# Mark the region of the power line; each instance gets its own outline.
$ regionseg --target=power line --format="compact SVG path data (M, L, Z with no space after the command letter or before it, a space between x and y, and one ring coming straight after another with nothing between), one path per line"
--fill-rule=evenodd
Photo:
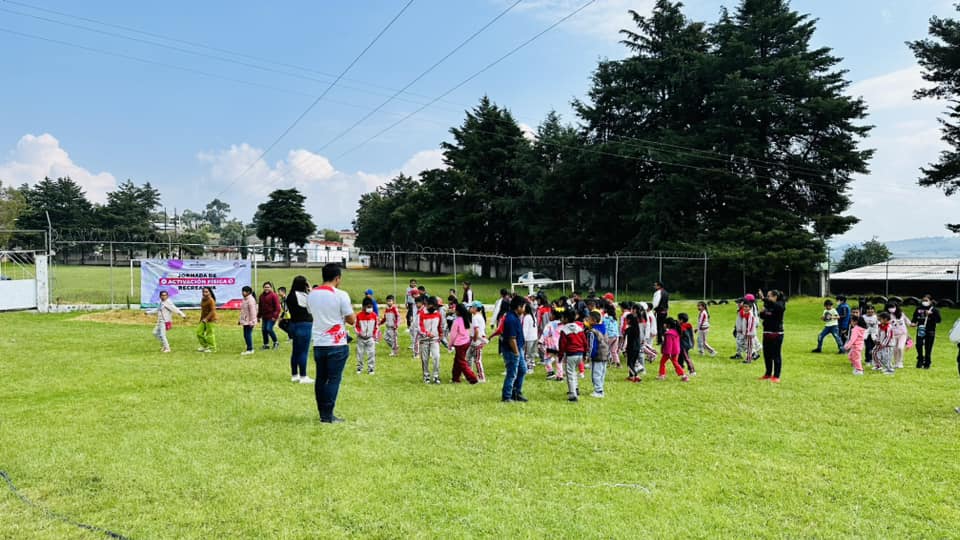
M388 30L412 4L415 0L409 0L394 17L380 31L326 89L279 135L261 154L257 159L250 163L250 165L227 185L217 196L218 197L224 193L244 176L278 144L329 92L339 81L365 54Z
M288 94L314 97L316 92L308 92L251 81L222 75L211 72L127 54L97 48L70 42L0 27L0 32L20 37L54 44L93 53L119 58L136 62L184 72L224 81L262 88ZM327 98L326 102L348 107L368 111L367 107L354 103ZM391 116L399 116L404 113L387 111ZM438 121L433 121L444 126Z
M343 131L333 137L320 147L317 151L318 153L331 145L331 144L345 136L388 104L395 98L418 82L478 36L524 0L517 0L464 40L429 67L418 75L403 87L376 107Z
M575 10L512 49L492 62L419 108L387 127L379 131L375 134L337 157L338 158L342 157L358 149L422 111L468 83L480 75L514 54L531 43L557 26L576 15L587 7L594 3L597 0L590 0ZM330 143L336 142L335 140Z
M274 65L323 76L327 79L320 79L282 70L271 69L262 65L251 64L220 56L202 53L151 41L74 24L8 9L2 10L9 13L84 30L122 39L143 43L184 53L236 64L256 69L314 81L326 83L335 78L334 74L303 66L270 59L156 33L69 13L46 8L14 0L0 0L3 2L62 17L74 19L128 32L156 38L167 41L247 59L267 64ZM340 81L347 81L391 92L396 89L374 83L343 77ZM337 85L342 88L383 96L389 95L361 87L341 83ZM410 96L427 99L428 96L411 92L404 92ZM398 98L419 105L422 101ZM462 104L447 102L451 105L463 108Z

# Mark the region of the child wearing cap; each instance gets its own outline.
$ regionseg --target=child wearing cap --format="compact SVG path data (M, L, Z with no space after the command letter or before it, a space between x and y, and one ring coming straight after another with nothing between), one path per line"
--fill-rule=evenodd
M372 303L372 308L375 315L379 316L379 307L374 297L374 291L371 289L367 289L365 292L365 299L370 299Z
M399 347L398 330L400 317L398 308L395 304L395 297L391 294L386 297L387 304L384 313L379 322L379 324L385 328L384 335L384 340L391 350L389 357L396 357L399 352Z

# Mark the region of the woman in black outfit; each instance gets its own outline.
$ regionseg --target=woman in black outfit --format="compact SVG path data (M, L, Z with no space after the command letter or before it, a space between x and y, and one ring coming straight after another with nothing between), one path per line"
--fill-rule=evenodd
M782 348L784 336L783 320L785 309L782 292L775 290L770 290L764 300L764 308L758 315L762 319L763 331L763 340L762 344L765 367L765 373L761 380L767 380L779 384L782 364ZM763 297L762 290L759 296Z
M311 384L315 381L307 376L307 367L313 320L311 315L307 310L307 297L310 292L310 288L305 276L299 275L293 279L286 301L286 305L290 316L289 323L289 334L292 339L292 346L290 363L292 376L291 381L303 384Z

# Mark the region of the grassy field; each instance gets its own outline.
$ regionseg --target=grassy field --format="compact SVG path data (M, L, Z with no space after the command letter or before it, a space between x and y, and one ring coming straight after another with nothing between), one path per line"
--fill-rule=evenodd
M91 315L0 314L0 464L24 494L51 511L135 538L470 538L748 538L960 538L960 463L957 458L960 394L955 347L945 337L958 311L946 311L931 370L902 369L892 378L873 373L853 378L845 355L809 353L819 329L819 302L809 299L789 303L783 383L758 382L763 367L730 361L732 309L715 308L713 341L721 356L697 360L699 376L686 385L675 378L627 383L625 370L610 369L605 400L584 397L578 405L566 402L564 384L546 381L540 368L526 383L527 404L498 402L503 366L494 353L487 353L488 385L449 385L450 356L443 353L444 385L420 383L419 364L408 356L389 359L381 345L376 376L356 376L349 362L336 413L348 422L331 426L318 423L312 387L289 382L289 346L241 358L242 334L231 319L218 326L221 353L196 354L193 325L177 322L172 332L173 355L161 355L150 333L150 317L131 312ZM6 492L0 494L0 538L96 538L102 536L61 523Z

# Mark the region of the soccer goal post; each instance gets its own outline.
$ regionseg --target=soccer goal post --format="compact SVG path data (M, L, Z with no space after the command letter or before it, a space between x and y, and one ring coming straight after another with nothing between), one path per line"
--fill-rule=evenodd
M560 286L562 290L562 294L567 296L568 292L574 292L574 280L539 280L534 283L511 283L511 292L516 292L517 288L527 288L529 294L534 294L534 292L543 289L550 289Z

